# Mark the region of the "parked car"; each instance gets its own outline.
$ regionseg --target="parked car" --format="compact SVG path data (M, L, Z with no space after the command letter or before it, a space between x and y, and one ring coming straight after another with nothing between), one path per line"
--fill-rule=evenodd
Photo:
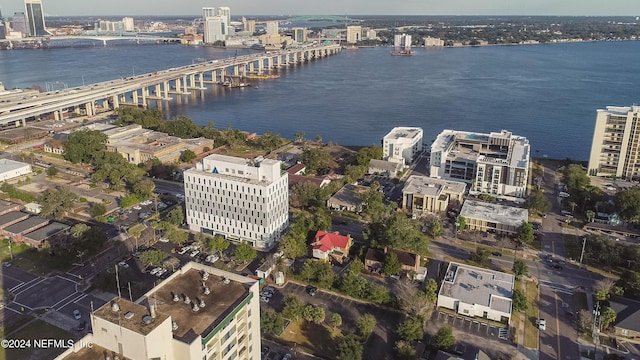
M537 321L537 325L539 329L539 330L543 331L546 330L546 323L545 319L540 319Z
M168 243L170 240L167 238L162 237L157 240L164 243Z
M184 247L178 252L178 254L183 255L187 253L190 249L189 245Z
M76 320L80 320L81 318L81 314L79 310L78 309L74 309L76 310L73 310L73 315Z
M80 322L77 328L78 331L84 331L86 327L86 321L82 320L84 321Z
M495 251L490 253L494 256L501 257L502 255L502 253L497 251Z
M120 266L124 268L129 268L129 266L125 261L121 261L117 264Z
M312 286L308 288L308 293L310 296L314 296L316 295L318 290L317 288Z
M195 257L200 253L198 250L194 250L190 255L190 257L194 258Z
M288 353L281 359L284 360L291 360L292 356L292 355Z

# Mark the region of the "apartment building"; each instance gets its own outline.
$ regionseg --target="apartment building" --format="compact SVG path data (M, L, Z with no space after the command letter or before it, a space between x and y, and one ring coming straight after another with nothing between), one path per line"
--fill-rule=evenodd
M362 27L360 26L347 26L346 35L346 42L349 44L355 44L360 41L362 40Z
M597 112L594 133L588 167L588 173L593 176L614 177L632 181L640 179L640 126L638 122L640 106L634 106L628 107L607 106L606 109L598 109Z
M57 359L73 360L80 359L87 360L111 358L132 359L164 359L169 360L188 359L199 360L260 359L261 344L260 331L259 285L257 280L204 265L190 262L135 302L118 297L92 312L90 317L92 333L79 340L75 344L92 344L91 347L76 346L61 354Z
M248 242L259 250L267 250L273 247L288 224L288 173L281 171L281 161L261 158L247 159L215 154L206 157L194 167L184 172L185 200L187 223L191 231L222 235L231 240Z
M466 184L459 181L445 180L416 175L412 175L408 179L405 184L402 191L403 196L402 201L402 208L410 214L418 216L433 213L441 213L447 211L450 206L458 207L463 201L463 197L465 192Z
M413 160L415 155L422 151L423 147L423 131L421 128L413 127L395 127L382 139L383 155L383 160L393 162L399 163L403 165L409 165Z
M475 195L484 193L497 197L516 201L520 201L527 196L527 184L529 175L530 147L528 140L524 137L515 135L505 130L488 134L450 130L443 130L431 146L430 163L430 177L463 181L471 184L470 194Z

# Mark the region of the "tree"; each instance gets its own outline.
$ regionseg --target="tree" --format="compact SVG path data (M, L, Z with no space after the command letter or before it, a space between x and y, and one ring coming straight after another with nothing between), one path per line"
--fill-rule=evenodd
M419 253L424 253L428 248L428 239L421 231L419 222L411 219L399 212L394 212L380 227L381 229L378 234L374 229L374 236L378 241L380 245L387 245L393 248L413 251ZM375 224L372 224L372 228L376 229Z
M400 323L396 331L401 339L405 340L409 342L414 342L422 340L424 335L423 326L425 320L420 317L411 317Z
M283 252L283 253L286 258L295 259L303 256L307 254L306 240L290 232L285 235L279 243L279 250Z
M185 243L188 239L188 233L184 231L182 231L174 227L169 229L165 231L165 237L167 238L173 243L177 245L181 245Z
M397 254L393 252L390 252L385 255L385 260L383 266L383 273L388 276L395 275L399 274L402 268L402 264L399 260Z
M257 252L256 251L252 246L247 243L244 243L244 242L237 245L235 251L234 255L236 259L237 260L243 263L245 263L248 261L252 260L257 256Z
M73 238L77 239L82 237L84 233L90 229L91 228L87 225L83 223L78 223L71 227L70 232Z
M412 360L416 359L416 350L414 344L410 342L402 340L396 342L395 348L398 359L403 360Z
M308 147L303 150L303 151L299 158L300 162L306 165L308 173L315 174L322 170L326 168L330 160L330 156L324 148Z
M99 202L95 202L90 204L89 214L94 218L94 219L105 215L107 210L106 205L103 203Z
M164 268L169 270L169 269L173 271L180 266L180 260L177 258L173 256L171 256L163 261L162 266Z
M547 197L545 196L543 192L538 190L535 190L530 193L525 202L525 206L530 212L534 212L545 213L551 210L551 203Z
M440 236L444 233L444 225L441 219L435 216L434 216L427 218L425 224L430 234L435 238L439 237Z
M590 184L590 180L586 172L582 169L581 165L577 164L572 164L565 167L564 174L564 182L567 188L572 195L579 192L583 189Z
M591 222L595 218L596 214L593 210L587 210L586 213L587 218L588 222Z
M368 167L371 159L382 159L383 155L383 151L382 147L373 145L368 147L364 147L359 150L356 155L357 163L359 165Z
M606 277L595 282L593 287L594 293L597 300L602 301L607 300L610 296L615 285L615 281Z
M322 323L325 319L326 315L324 308L312 305L308 305L303 309L303 313L302 315L305 320L311 322L318 324Z
M64 158L72 163L76 163L95 164L97 158L101 157L104 152L106 152L106 144L108 139L107 135L97 130L82 129L82 130L72 132L69 138L65 143ZM115 154L121 157L119 154Z
M425 281L425 295L428 301L433 305L435 304L437 300L438 290L438 285L437 283L434 279L430 278Z
M360 340L357 335L353 334L348 334L342 338L339 342L337 346L337 355L336 360L362 360L363 346Z
M264 310L261 312L260 323L261 321L260 327L261 331L266 335L276 335L280 334L283 330L284 326L284 320L282 315L271 310Z
M305 209L316 208L320 208L326 206L326 202L329 198L329 193L316 184L309 182L305 182L300 184L295 185L291 190L292 206L301 207Z
M154 192L155 188L155 183L148 179L140 179L131 185L134 193L138 195L142 198L148 198L152 196Z
M330 323L334 330L342 325L343 320L342 319L341 315L337 313L333 313L330 318Z
M636 223L640 222L640 187L636 186L617 192L615 196L616 209L622 218L626 221Z
M528 268L524 261L520 259L515 259L513 265L512 270L517 278L528 274Z
M213 237L207 237L204 242L204 247L209 251L214 251L219 253L222 254L222 252L228 248L229 244L229 242L223 237L219 235L217 235Z
M630 298L636 298L640 297L640 273L631 270L627 270L622 273L619 279L616 284L624 289L624 296Z
M607 329L614 322L615 322L617 315L615 311L611 308L612 307L606 306L602 308L600 315L600 325L602 329Z
M56 220L60 220L64 218L68 212L72 210L79 199L77 195L72 192L68 187L59 187L55 189L47 189L37 202L42 206L40 216L53 216Z
M456 341L453 333L452 326L446 325L439 329L434 339L434 345L438 348L442 350L451 350L454 346Z
M54 165L52 164L47 168L46 173L47 177L52 178L56 176L59 172L58 168Z
M302 316L306 303L297 296L292 294L286 296L283 303L282 315L286 318L292 320L296 320Z
M529 223L525 221L523 221L521 225L517 228L516 235L516 240L522 244L527 245L532 243L534 239L534 232L532 224Z
M523 312L527 309L528 306L526 297L523 292L519 289L514 289L512 297L513 308L518 311Z
M471 253L470 254L470 260L482 266L487 266L490 262L489 253L490 255L489 251L483 248L479 247L477 247L476 251Z
M383 199L384 195L380 190L380 185L378 182L374 182L369 189L360 195L360 200L361 198L364 213L373 223L382 221L388 216L389 210L385 204Z
M360 333L365 339L369 337L375 328L376 326L376 320L374 316L370 314L365 314L357 320L357 323L358 329Z
M190 162L196 159L197 157L197 155L192 150L188 149L181 153L180 160L183 162Z
M184 221L184 211L182 207L183 206L178 206L173 209L167 213L166 217L166 221L176 226L181 226Z
M167 255L165 252L158 250L149 250L141 253L140 258L141 262L148 266L160 266Z
M590 332L592 328L593 324L593 319L592 314L589 310L585 309L581 309L578 313L577 320L579 330L583 332Z
M258 138L259 144L262 149L268 152L270 152L278 148L284 144L286 140L279 136L270 132L266 132Z

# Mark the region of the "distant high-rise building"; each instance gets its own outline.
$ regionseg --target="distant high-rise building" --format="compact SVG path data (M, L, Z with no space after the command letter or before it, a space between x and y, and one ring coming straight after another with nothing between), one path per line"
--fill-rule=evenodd
M307 29L305 28L299 27L296 27L292 28L292 34L293 40L299 43L303 43L307 41Z
M15 13L14 14L10 20L10 24L13 31L18 32L25 34L29 33L28 29L27 20L25 13L19 12Z
M425 43L425 47L443 47L444 45L444 40L440 39L441 38L425 37L424 40Z
M214 16L212 17L206 17L204 20L204 43L208 44L212 44L218 41L226 41L227 28L223 18L218 16Z
M279 34L279 23L276 21L270 21L266 22L266 34L269 35L275 35Z
M6 38L7 28L6 24L4 21L0 20L0 39L4 39Z
M412 39L411 35L403 34L396 34L394 37L394 47L399 48L410 48L411 46Z
M360 26L347 26L347 30L346 39L347 43L352 44L354 44L362 40L362 27Z
M620 178L632 181L640 180L640 158L636 155L640 148L640 141L637 134L640 130L640 124L638 120L640 116L640 106L623 107L607 106L606 109L598 109L588 167L588 174L594 176L602 176Z
M253 19L247 19L243 17L243 30L247 32L254 33L255 33L256 29L256 21Z
M204 7L203 10L203 19L208 17L212 17L216 16L215 8L211 7Z
M134 23L134 19L130 17L126 17L122 19L124 31L129 32L133 32L135 29Z
M218 7L217 10L216 15L222 17L227 25L228 26L230 25L231 21L231 15L230 8L228 7Z
M28 33L32 36L46 36L50 34L45 27L44 13L41 0L25 0L25 6L27 19L28 29Z

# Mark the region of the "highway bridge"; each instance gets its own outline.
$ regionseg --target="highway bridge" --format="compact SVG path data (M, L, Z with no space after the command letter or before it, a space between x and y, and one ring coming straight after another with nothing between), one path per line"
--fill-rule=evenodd
M76 35L33 38L9 39L0 39L0 43L7 43L30 42L39 41L47 43L53 43L59 41L89 40L93 41L100 42L106 47L109 42L120 41L126 41L138 43L138 44L151 42L155 43L162 42L180 42L180 39L175 37L161 37L149 35L91 35Z
M98 106L107 109L114 109L124 105L147 107L150 100L168 101L173 99L170 95L189 95L193 91L206 89L205 84L215 84L226 81L230 75L247 75L254 72L260 73L264 71L292 66L337 54L342 50L338 44L320 46L312 46L253 54L233 58L207 61L175 68L77 87L35 94L30 93L22 98L6 99L0 96L0 127L25 126L27 121L40 119L53 113L54 120L62 120L66 112L84 113L89 116L95 115Z

